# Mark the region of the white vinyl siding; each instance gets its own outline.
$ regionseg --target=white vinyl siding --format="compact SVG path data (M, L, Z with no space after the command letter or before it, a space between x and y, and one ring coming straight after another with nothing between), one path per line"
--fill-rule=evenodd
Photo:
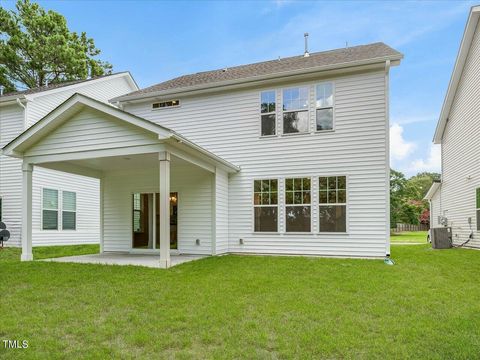
M61 91L50 92L46 92L42 95L38 94L32 101L28 103L28 126L32 125L38 121L63 102L76 93L79 93L103 102L108 103L108 100L127 93L133 91L134 89L127 81L125 77L110 78L106 77L100 81L93 81L84 83L80 86L63 88Z
M471 230L467 219L472 219L471 229L475 232L473 238L467 246L480 247L480 231L477 230L478 226L476 218L476 189L480 187L480 164L478 160L480 151L480 145L478 141L478 135L480 131L480 81L480 22L477 26L450 112L442 141L442 165L441 212L448 220L448 225L452 227L453 242L457 244L465 242L468 238Z
M175 165L172 161L171 171L170 191L178 193L179 200L178 205L178 249L180 253L199 254L212 254L212 200L213 174L193 165ZM159 193L159 169L153 167L149 169L122 170L105 172L104 182L104 251L131 251L132 245L132 230L133 225L132 212L132 194L137 193ZM225 252L226 244L216 252ZM221 239L221 234L216 235ZM196 244L197 238L200 243Z
M19 246L21 233L21 214L22 194L21 190L22 172L22 161L18 159L9 157L4 155L0 155L0 197L2 197L2 202L3 210L2 215L3 221L12 235L7 243L10 246ZM0 148L4 146L24 131L25 124L24 117L24 110L18 105L0 106Z
M86 109L75 115L59 127L50 133L48 137L42 140L29 149L26 153L27 156L54 154L93 150L118 148L130 146L158 144L158 135L146 131L94 110Z
M99 203L98 199L99 185L98 180L37 167L35 167L33 173L33 229L32 237L34 246L99 243ZM51 91L37 94L27 102L27 118L25 122L23 109L18 105L4 106L0 107L0 146L2 147L25 130L26 126L31 126L75 93L80 93L105 102L114 97L123 95L136 89L122 76L115 76L83 83L72 87L67 87L59 91ZM73 231L41 231L41 203L43 187L61 187L65 185L76 190L78 201L77 230ZM21 181L22 177L21 160L0 155L0 195L3 199L3 218L11 234L8 246L20 246L21 236Z
M293 254L314 254L346 256L384 256L386 252L387 234L387 200L388 188L386 180L389 167L387 160L386 85L384 71L327 79L334 84L335 110L335 131L266 138L259 137L259 92L273 90L269 87L210 95L182 97L182 107L171 112L151 111L151 102L126 104L125 110L175 130L206 149L241 167L241 172L229 176L228 205L229 252ZM349 192L348 234L318 233L318 192L312 192L312 232L307 234L285 233L284 214L283 206L279 208L279 234L262 234L253 232L252 185L255 178L275 178L279 180L279 204L284 202L284 179L292 177L312 177L312 189L316 188L319 176L343 174L348 176ZM310 82L279 84L277 88L305 87L309 88L309 129L315 129L315 85L328 80L312 78ZM277 106L278 129L282 128L282 109ZM282 104L282 91L277 91L277 104Z
M34 246L57 245L88 244L99 243L100 230L99 225L99 211L100 207L99 198L99 180L93 178L66 173L43 168L36 166L33 172L33 180L32 237ZM62 230L62 213L59 214L59 225L57 231L48 231L42 230L42 193L44 188L55 189L59 191L59 201L61 202L62 191L75 192L75 207L76 211L75 218L75 231L69 230Z

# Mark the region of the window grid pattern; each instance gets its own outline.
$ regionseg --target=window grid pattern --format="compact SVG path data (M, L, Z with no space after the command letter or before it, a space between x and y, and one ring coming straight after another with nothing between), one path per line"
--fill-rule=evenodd
M319 232L346 232L347 214L346 215L347 192L346 176L331 176L327 177L319 177Z
M346 204L346 176L331 176L329 177L319 177L319 204Z
M274 179L269 179L265 180L254 180L254 206L273 205L278 205L278 180Z
M260 93L261 101L260 105L261 121L261 136L267 136L276 135L276 93L274 89L270 91L265 91Z
M285 181L285 232L311 232L311 178L287 178Z
M254 180L254 232L278 232L278 179L263 179L261 180Z

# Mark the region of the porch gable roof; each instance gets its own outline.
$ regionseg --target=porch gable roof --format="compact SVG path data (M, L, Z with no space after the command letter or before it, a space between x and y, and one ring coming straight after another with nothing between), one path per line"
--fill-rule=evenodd
M76 93L61 104L36 123L15 138L2 148L2 154L13 157L23 158L26 151L47 136L74 115L86 108L92 109L113 117L128 124L157 135L159 140L174 143L182 144L202 157L206 157L211 161L226 167L229 171L236 172L241 169L189 140L183 136L170 129L155 123L122 110L109 104L102 102L79 93ZM168 141L171 139L175 141Z

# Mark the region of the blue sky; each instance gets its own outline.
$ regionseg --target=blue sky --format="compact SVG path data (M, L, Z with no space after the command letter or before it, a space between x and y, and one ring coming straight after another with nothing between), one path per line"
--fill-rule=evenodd
M391 116L391 166L410 176L419 171L439 171L439 150L430 144L451 73L470 7L476 3L457 1L389 2L385 1L365 2L317 2L279 0L275 1L186 2L126 1L40 1L42 7L63 13L71 30L86 31L102 51L101 58L112 63L115 71L129 70L142 88L183 74L301 54L303 50L303 32L309 32L310 52L343 47L347 41L350 46L382 41L402 52L406 56L400 67L393 68L391 74L390 110ZM0 0L3 7L14 8L14 2Z

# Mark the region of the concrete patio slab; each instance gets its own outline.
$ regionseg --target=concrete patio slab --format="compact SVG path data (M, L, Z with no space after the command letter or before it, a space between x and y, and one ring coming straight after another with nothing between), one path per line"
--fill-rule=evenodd
M114 265L128 265L141 266L155 268L160 268L159 258L158 254L147 255L143 254L110 253L105 253L101 254L94 254L74 256L62 257L41 260L44 261L54 262L75 263L93 264ZM204 255L171 255L171 266L173 266L208 257Z

